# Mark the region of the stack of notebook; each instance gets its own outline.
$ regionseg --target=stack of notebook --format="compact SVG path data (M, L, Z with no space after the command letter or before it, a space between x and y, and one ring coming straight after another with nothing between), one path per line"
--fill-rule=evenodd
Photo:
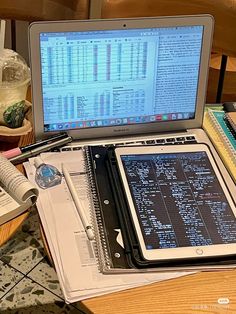
M221 110L213 110L209 109L205 114L204 123L203 125L204 127L225 164L233 179L236 183L236 140L235 135L233 130L234 122L235 112L231 112L227 113Z
M231 129L232 133L235 137L236 139L236 112L227 112L225 115L226 121L227 121L229 126Z

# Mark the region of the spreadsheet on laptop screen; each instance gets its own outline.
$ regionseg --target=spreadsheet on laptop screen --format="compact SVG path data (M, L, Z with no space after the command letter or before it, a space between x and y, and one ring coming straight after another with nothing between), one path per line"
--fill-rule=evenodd
M138 29L106 30L69 32L40 32L40 48L44 127L44 131L51 131L87 128L96 128L108 126L138 124L179 120L192 120L195 116L203 33L204 27L200 25L187 26Z

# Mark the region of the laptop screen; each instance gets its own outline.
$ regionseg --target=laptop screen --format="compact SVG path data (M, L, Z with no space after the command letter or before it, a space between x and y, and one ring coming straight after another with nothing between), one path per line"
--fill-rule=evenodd
M124 27L124 20L119 28L110 26L106 29L79 30L73 29L69 31L63 29L59 31L43 30L38 32L39 65L40 73L42 120L42 133L48 133L62 131L102 130L106 128L125 127L137 128L141 125L153 125L179 122L195 120L199 94L198 94L205 28L204 24L194 23L183 25L166 25L155 27Z
M197 90L202 42L203 26L178 27L119 30L96 31L86 32L40 33L40 46L42 70L43 103L44 113L44 125L45 131L64 130L69 129L98 127L105 126L168 121L179 119L192 119L195 115Z

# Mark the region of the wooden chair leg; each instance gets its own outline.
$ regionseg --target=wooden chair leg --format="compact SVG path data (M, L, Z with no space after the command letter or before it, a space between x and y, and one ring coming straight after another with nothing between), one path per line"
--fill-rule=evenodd
M15 20L11 20L11 49L15 51L16 51L16 22Z
M221 103L221 100L223 91L224 79L226 70L227 62L228 57L226 55L222 55L221 62L219 77L217 92L216 99L216 103Z

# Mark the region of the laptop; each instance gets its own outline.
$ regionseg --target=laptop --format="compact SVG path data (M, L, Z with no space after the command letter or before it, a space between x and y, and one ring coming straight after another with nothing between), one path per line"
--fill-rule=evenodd
M74 139L69 149L75 149L79 146L90 145L174 144L187 142L208 143L227 183L235 191L235 186L202 127L210 56L214 21L211 15L184 16L98 20L49 21L35 22L29 26L29 40L31 67L34 128L36 140L61 132L66 132Z

